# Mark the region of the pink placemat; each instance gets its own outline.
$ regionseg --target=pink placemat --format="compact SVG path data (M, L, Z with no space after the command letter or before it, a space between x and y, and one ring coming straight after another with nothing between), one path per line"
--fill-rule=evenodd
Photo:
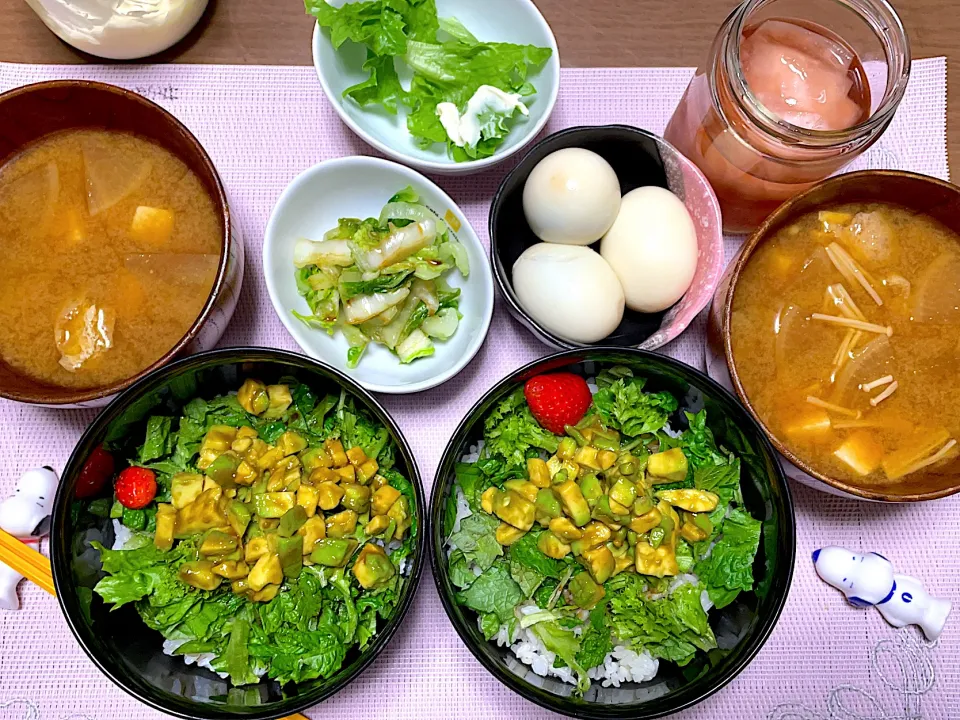
M933 594L960 602L960 497L916 506L881 506L844 500L793 484L798 529L797 565L787 605L771 638L751 665L727 689L679 716L687 720L766 718L781 720L960 718L960 611L954 612L937 646L926 644L914 630L895 631L873 610L856 610L814 576L810 551L827 543L883 552L901 572L919 575ZM264 227L277 196L297 173L322 159L373 152L346 129L323 96L312 68L207 66L27 66L0 63L0 91L29 82L68 77L102 80L134 89L168 108L194 131L211 154L227 186L246 241L247 268L240 304L221 345L258 345L297 350L274 313L261 276L260 255ZM358 681L307 715L332 720L410 720L475 718L521 720L554 717L495 682L461 643L443 611L428 571L407 622L378 661ZM0 720L79 718L137 720L160 717L105 680L76 645L53 599L27 582L21 586L22 611L0 613ZM442 449L465 410L507 372L548 351L498 306L486 344L468 368L440 388L413 396L383 398L412 444L429 490ZM578 124L628 123L661 133L691 74L690 68L663 69L564 69L559 100L547 132ZM879 144L854 166L907 169L947 178L945 135L945 58L916 61L908 93L895 120ZM21 471L44 463L60 468L94 412L36 409L0 401L0 496L6 497ZM460 205L485 243L489 201L508 166L481 175L437 180ZM703 368L703 318L663 351ZM728 258L739 242L727 239Z

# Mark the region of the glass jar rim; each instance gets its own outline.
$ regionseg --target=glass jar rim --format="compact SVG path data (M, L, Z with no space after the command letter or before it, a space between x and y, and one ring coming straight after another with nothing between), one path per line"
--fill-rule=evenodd
M897 109L907 87L911 69L911 52L909 39L899 16L888 0L836 0L841 4L856 12L873 31L882 44L887 61L887 81L881 101L876 110L860 123L840 130L818 130L801 127L782 119L761 103L751 90L744 76L740 60L740 41L747 19L754 11L776 0L746 0L730 15L730 29L727 35L722 59L737 102L744 113L777 139L790 144L820 148L841 145L883 130L889 123ZM891 57L890 47L899 47L902 52Z

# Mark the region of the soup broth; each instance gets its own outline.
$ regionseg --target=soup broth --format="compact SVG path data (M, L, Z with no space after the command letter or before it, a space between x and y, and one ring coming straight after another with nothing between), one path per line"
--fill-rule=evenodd
M44 383L80 389L108 385L135 375L167 353L189 330L209 297L219 266L222 229L214 204L199 178L180 160L161 146L133 135L86 128L45 137L0 168L0 355L9 366Z
M937 221L893 205L872 203L846 205L808 214L758 247L741 274L732 303L731 340L735 365L746 394L759 416L796 456L824 474L862 486L888 487L905 483L918 493L938 488L960 469L956 439L960 434L960 237Z

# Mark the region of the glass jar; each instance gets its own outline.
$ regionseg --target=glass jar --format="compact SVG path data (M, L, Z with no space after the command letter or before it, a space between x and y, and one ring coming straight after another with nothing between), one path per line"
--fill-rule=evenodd
M906 89L910 68L910 46L899 16L885 0L746 0L723 22L704 65L696 71L666 129L665 138L699 166L713 186L720 203L726 233L752 232L776 206L845 166L874 143L889 125ZM838 61L842 54L847 65L842 78L850 78L847 94L841 97L841 85L832 86L838 92L828 96L822 89L810 101L820 101L826 119L833 103L855 103L856 116L846 113L851 122L836 128L818 116L782 111L797 101L779 82L783 77L795 87L811 80L815 73L805 71L802 62L794 66L793 56L806 57L812 69L818 67L817 53L825 54L824 63ZM796 31L812 44L800 49L783 45L772 54L757 51L760 36L741 54L747 40L761 28L771 38L778 27ZM772 91L757 81L752 89L746 77L768 80L779 72ZM756 64L745 71L744 58ZM782 103L779 113L767 106ZM771 50L768 40L762 51Z

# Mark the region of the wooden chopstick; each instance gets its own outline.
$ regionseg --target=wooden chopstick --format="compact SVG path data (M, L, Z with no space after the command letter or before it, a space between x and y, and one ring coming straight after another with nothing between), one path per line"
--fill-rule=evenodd
M1 529L0 530L0 561L7 565L51 594L55 595L50 562L48 558ZM309 720L300 713L288 716L283 720Z
M49 559L40 553L6 532L0 529L0 561L33 582L51 595L55 595L52 573Z

